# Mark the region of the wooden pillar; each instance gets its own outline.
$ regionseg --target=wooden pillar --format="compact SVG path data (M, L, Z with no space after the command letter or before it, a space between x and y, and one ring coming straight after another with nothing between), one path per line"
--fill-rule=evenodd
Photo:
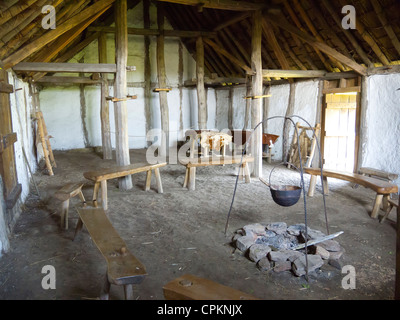
M164 10L163 3L158 2L157 7L157 18L159 31L160 33L157 37L157 67L159 87L162 88L166 88L167 84L166 83L165 56L164 58ZM161 146L160 154L163 158L163 156L168 157L169 141L169 113L167 95L167 91L160 91L159 94L160 103L161 119L161 128L165 138L162 139Z
M204 46L202 37L198 37L196 41L196 62L197 84L198 108L198 125L199 129L207 129L207 111L206 98L204 82Z
M128 44L127 21L127 0L117 0L115 4L115 44L116 54L115 54L117 70L115 77L114 94L115 98L126 98L127 94L127 72ZM130 163L128 132L128 124L127 105L126 101L119 101L114 103L115 124L116 138L116 159L117 165L129 165ZM122 190L128 190L132 188L132 183L131 176L127 176L119 179L119 188Z
M255 11L252 15L253 24L252 25L252 39L251 43L252 47L251 64L252 70L254 74L252 78L252 92L253 96L262 96L263 79L262 72L262 58L261 53L262 31L262 15L261 11ZM253 176L257 178L262 176L262 126L260 126L253 135L253 140L252 147L254 159L253 172ZM252 99L251 113L252 127L253 128L262 121L262 98Z
M109 94L109 89L107 77L106 73L102 73L101 96L101 109L100 111L101 125L102 143L103 159L112 159L112 149L110 129L109 110L109 102L105 99ZM107 44L106 46L107 37L106 33L102 32L99 36L98 41L98 49L99 63L107 63Z
M151 73L150 50L150 36L145 35L144 38L144 98L145 111L146 123L146 134L152 129L153 124L153 120L151 106ZM150 0L143 0L143 9L144 29L150 29L150 12L149 14ZM147 145L150 146L152 142L150 140Z
M245 110L245 114L244 125L243 130L251 129L250 121L251 117L251 99L246 99L245 102L246 103ZM246 96L251 96L251 94L252 88L250 79L248 75L246 75Z

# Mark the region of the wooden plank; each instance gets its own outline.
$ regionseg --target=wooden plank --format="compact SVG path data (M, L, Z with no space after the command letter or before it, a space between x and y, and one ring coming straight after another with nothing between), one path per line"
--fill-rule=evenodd
M38 62L22 62L17 64L12 68L16 72L42 72L65 73L93 73L97 72L102 73L116 73L117 69L116 64L97 64L75 63L60 63Z
M315 78L324 77L327 73L326 71L322 70L279 70L265 69L261 72L263 73L263 77L267 77L292 78Z
M115 25L116 29L115 40L115 55L117 71L115 76L114 91L115 97L119 99L124 99L127 95L127 71L126 73L128 54L127 14L127 0L117 0L115 4ZM130 164L130 162L128 128L128 122L127 101L119 101L114 103L114 109L115 127L116 135L115 139L116 143L116 163L120 166L125 166ZM128 190L132 188L132 181L129 175L119 179L119 188L122 190Z
M185 5L195 6L199 8L208 8L226 10L240 11L251 10L261 10L266 6L262 3L257 3L241 1L225 0L200 0L202 1L196 0L161 0L158 2L166 2L178 4Z
M237 58L231 54L214 42L208 39L204 39L202 40L216 51L216 52L221 54L227 58L232 62L241 68L249 74L253 74L251 73L253 72L251 68L244 64Z
M336 88L331 88L323 89L323 93L325 94L340 93L360 92L361 92L361 87L359 86L354 86L354 87Z
M95 3L58 26L56 29L52 29L46 32L38 38L30 42L26 45L4 59L5 69L11 68L26 58L63 34L76 26L84 21L89 17L98 12L103 10L112 4L116 0L100 0Z
M196 276L187 274L175 279L163 286L164 296L166 300L258 300L258 299L250 295L240 291L220 284L207 279L196 277Z
M198 109L198 126L199 130L207 128L207 113L206 96L204 82L204 46L202 37L198 37L196 41L196 63L197 85Z
M96 85L101 84L101 80L93 80L88 77L78 77L58 76L44 76L35 81L36 83L47 84L89 84Z
M100 116L101 122L102 148L103 154L103 159L112 159L112 148L110 127L109 108L109 103L106 98L109 94L109 86L106 72L101 75L102 79L101 86ZM104 33L100 33L98 40L98 51L99 63L107 63L107 35Z
M157 38L157 68L158 80L159 88L167 88L166 77L164 39L163 30L164 32L164 19L165 21L163 3L158 3L157 8L157 21L160 34ZM160 91L159 94L160 107L161 119L161 125L162 133L165 138L161 140L160 155L164 157L168 157L169 153L169 111L167 95L167 91Z
M112 284L122 285L136 283L140 283L147 274L145 267L128 249L126 244L115 229L102 208L77 208L80 218L87 229L93 241L107 262L108 272L107 270L108 279Z
M0 93L13 93L14 91L14 90L13 86L7 83L1 82L0 83Z
M217 36L216 32L205 31L187 30L164 30L164 36L167 37L191 38L196 38L200 36L203 37L208 37L213 38ZM128 34L131 35L155 36L161 35L159 29L141 28L128 28ZM88 31L102 32L111 33L115 33L115 27L95 26L88 27Z
M261 52L262 50L262 25L263 21L261 11L255 11L252 15L252 37L251 46L252 50L251 59L251 64L253 73L252 80L252 96L261 96L263 87L262 62ZM257 130L253 134L251 145L251 151L254 158L253 172L252 173L254 177L258 178L262 176L262 139L263 127L259 126ZM251 118L252 128L256 127L262 120L263 110L263 99L253 99L251 105Z
M392 183L382 180L361 175L360 174L344 172L333 170L323 170L323 176L347 181L355 183L371 189L380 194L384 194L397 193L398 191L398 186ZM304 168L304 172L313 175L321 176L321 170L318 168Z
M88 179L96 182L100 182L100 181L113 179L137 173L144 172L165 166L166 166L166 162L152 165L144 163L140 163L123 166L115 166L103 169L93 171L89 171L84 173L84 177Z
M276 16L272 14L268 13L263 16L274 24L283 29L298 36L298 37L307 42L311 45L316 48L339 61L351 68L358 73L362 75L366 75L367 69L354 61L345 56L329 46L306 33L291 25L281 20Z

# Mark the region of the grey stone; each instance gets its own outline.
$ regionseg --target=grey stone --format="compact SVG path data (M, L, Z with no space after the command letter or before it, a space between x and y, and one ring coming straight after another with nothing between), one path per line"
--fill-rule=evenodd
M316 247L315 254L320 255L322 259L327 260L330 258L330 252L328 251L324 248L318 245Z
M326 241L319 243L319 245L328 251L333 252L341 251L341 249L342 249L340 245L337 241L333 240L326 240Z
M297 236L298 236L303 232L305 231L305 224L295 224L297 225L292 225L287 228L287 232L292 235Z
M257 236L261 236L266 235L266 230L265 226L264 226L259 223L254 223L256 224L252 224L244 226L243 229L245 231L246 235L249 231L257 235Z
M244 235L239 234L235 234L232 238L232 242L234 242L235 243L237 239L243 236Z
M247 251L248 248L254 244L254 240L253 237L247 236L240 236L236 241L236 246L239 250L243 252Z
M278 273L291 270L292 266L292 262L288 261L280 261L275 263L273 270Z
M313 230L315 229L308 228L307 231L308 231L307 235L313 240L322 238L326 236L327 235L322 232L318 230Z
M259 237L256 241L257 244L264 244L270 247L271 247L272 250L277 251L282 250L289 249L292 245L289 239L288 239L283 235L280 234L273 237Z
M260 244L253 244L249 249L249 256L250 260L251 260L257 263L257 262L263 258L265 258L267 255L271 250L272 249L268 246Z
M305 255L293 261L292 268L293 273L297 276L301 276L306 274L306 259ZM321 267L324 263L320 255L307 255L308 265L308 273L312 272Z
M303 253L297 251L291 250L284 250L280 251L272 251L268 253L268 258L272 261L276 262L281 261L288 261L292 262L298 258L304 255Z
M333 252L330 252L330 259L337 260L341 258L344 253L345 250L342 247L342 250Z
M282 234L286 232L287 228L287 224L284 222L274 222L276 223L271 223L266 225L266 229L272 231L273 231L278 234Z
M265 258L260 259L257 264L257 268L261 271L267 271L271 269L271 264L268 258L265 257Z
M343 266L343 264L340 260L334 259L329 259L328 262L328 264L335 268L339 270L342 270Z

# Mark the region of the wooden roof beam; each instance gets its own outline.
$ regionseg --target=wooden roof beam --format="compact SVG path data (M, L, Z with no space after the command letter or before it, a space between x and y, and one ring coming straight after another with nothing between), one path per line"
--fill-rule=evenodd
M188 5L198 7L207 8L238 11L255 10L261 10L265 7L265 3L255 3L242 1L224 0L157 0L160 2L166 2L184 5Z
M16 72L43 72L66 73L116 73L116 64L97 64L75 63L60 63L24 62L20 62L11 68Z
M224 56L233 63L243 69L247 74L251 74L253 73L252 69L248 66L244 64L238 59L222 48L217 44L209 39L203 39L205 43L211 47L217 52L223 55Z
M60 25L58 25L56 29L52 29L45 33L40 37L36 39L12 54L3 60L6 69L10 68L14 66L29 56L33 53L41 49L46 45L84 21L89 17L98 12L110 7L115 0L100 0L95 3L74 16L66 21Z
M283 21L273 14L266 13L264 16L267 20L271 22L280 28L296 35L300 38L319 50L330 56L351 68L360 74L365 76L368 70L363 66L350 59L344 55L340 53L326 44L318 40L314 37Z
M337 11L333 8L330 0L321 0L323 4L338 26L342 31L354 48L359 56L367 66L369 66L373 65L367 54L364 51L350 31L348 30L343 29L341 24L342 20L337 13Z
M263 72L263 77L267 77L274 78L272 77L289 78L318 78L323 77L328 73L324 70L278 70L264 69Z
M163 35L166 37L181 37L179 38L191 37L196 38L200 36L203 37L208 37L213 38L217 36L217 32L201 31L179 30L163 30ZM134 35L155 36L160 35L160 31L157 29L130 28L128 29L128 34ZM111 33L115 33L115 27L94 26L88 27L88 31L101 32Z
M400 42L388 20L384 11L382 7L378 1L376 0L370 0L378 17L380 21L387 33L393 45L399 54L400 54Z

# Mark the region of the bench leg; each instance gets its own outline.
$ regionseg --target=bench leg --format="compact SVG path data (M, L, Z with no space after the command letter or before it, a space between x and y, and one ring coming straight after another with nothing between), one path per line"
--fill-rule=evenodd
M239 180L243 180L244 178L244 164L242 164L239 169Z
M189 170L188 188L188 189L194 192L195 188L195 181L196 173L196 169L195 167L191 167Z
M149 191L151 186L152 170L148 170L146 176L146 178L145 191Z
M126 284L128 285L124 285L124 289L125 297L126 300L133 300L133 288L132 284Z
M101 190L102 206L104 210L107 210L108 208L107 189L107 180L103 180L102 182L101 180Z
M100 186L100 182L95 182L94 188L93 191L93 196L92 200L93 202L93 206L97 208L98 204L97 206L97 199Z
M317 177L316 175L311 175L309 188L308 191L308 195L309 197L313 197L315 190L316 185Z
M374 219L378 217L378 214L380 209L381 203L382 205L383 195L381 194L377 194L375 199L371 215L371 219L372 218Z
M189 175L189 169L186 165L185 176L184 182L183 184L183 188L186 188L188 183Z
M62 202L61 217L61 228L63 228L66 230L68 230L68 218L69 204L70 200L69 199Z
M249 166L247 162L246 162L243 167L244 167L245 181L247 183L251 183L251 180Z
M389 203L388 200L390 199L390 195L384 195L383 198L382 208L385 212L387 211L389 207Z
M109 294L111 285L108 279L108 277L107 272L105 276L105 277L101 291L100 296L100 300L109 300Z
M388 208L385 211L385 213L383 217L381 218L380 223L383 223L389 215L392 210L394 206L392 204L388 204Z
M157 185L158 194L159 193L163 193L163 190L161 178L159 170L159 168L155 168L154 171L156 179Z
M328 181L327 177L324 176L323 179L323 183L324 183L323 187L323 191L325 195L329 195L329 192Z
M86 200L81 190L78 194L78 195L81 200L84 207L86 206Z
M74 241L78 234L81 230L83 226L83 222L80 217L79 217L76 227L74 235L73 240Z

